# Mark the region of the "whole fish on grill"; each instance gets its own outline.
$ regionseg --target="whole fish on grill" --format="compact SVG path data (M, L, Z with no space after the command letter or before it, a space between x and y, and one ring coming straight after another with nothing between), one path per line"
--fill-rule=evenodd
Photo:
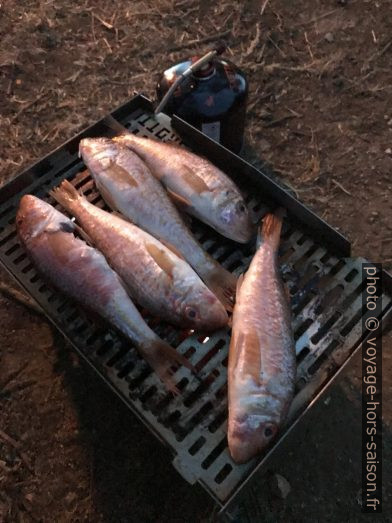
M295 349L292 331L290 309L286 292L280 278L277 257L283 212L279 211L275 214L267 214L262 222L261 243L246 273L239 278L233 317L232 334L229 352L228 375L229 416L228 425L228 437L229 449L234 461L244 463L257 454L271 442L285 418L293 397L296 368Z
M144 307L157 316L180 326L209 331L219 329L228 323L228 317L224 307L193 270L183 259L155 238L135 225L114 214L107 212L88 202L86 198L78 193L74 186L65 180L60 187L51 191L51 195L71 214L76 218L89 239L105 256L111 266L123 280L133 298Z
M182 209L209 225L225 237L241 243L246 243L250 241L254 233L254 227L248 207L238 188L232 180L222 171L205 158L201 157L178 145L136 135L127 131L115 119L107 117L106 123L121 134L112 139L126 146L140 156L148 166L153 174L165 187L175 203Z
M110 267L102 254L74 235L75 226L72 221L47 203L31 195L26 195L21 199L16 218L16 224L19 237L29 256L43 276L61 291L104 318L131 340L168 388L174 392L178 392L171 376L173 361L192 368L188 360L178 353L151 330L145 322L129 297L118 276Z
M236 279L234 275L227 271L201 248L181 219L177 210L168 197L166 192L161 185L152 175L145 163L134 153L125 147L106 138L88 138L81 140L79 149L84 161L89 169L103 198L112 209L118 211L131 221L163 242L168 242L177 249L227 308L231 310L235 291Z

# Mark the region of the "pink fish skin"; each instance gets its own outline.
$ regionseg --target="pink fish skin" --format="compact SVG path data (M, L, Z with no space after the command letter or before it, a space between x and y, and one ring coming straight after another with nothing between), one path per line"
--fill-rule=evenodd
M156 316L177 325L205 331L212 331L224 327L228 321L228 316L222 304L187 263L170 249L155 238L135 225L114 214L107 212L88 202L66 179L60 187L51 191L51 195L71 214L76 218L93 245L103 253L111 266L122 279L131 295L137 302Z
M296 368L295 349L292 331L290 309L286 293L280 277L277 256L282 220L281 212L269 214L264 218L262 229L262 241L246 273L239 280L233 316L232 336L229 351L228 378L229 408L228 435L229 450L234 461L241 463L247 462L269 445L276 435L285 418L293 398Z
M124 145L139 155L146 163L154 175L166 188L176 204L187 212L209 225L225 237L241 243L248 243L255 232L250 213L245 201L238 188L228 176L209 161L176 144L156 140L136 135L129 132L123 132L118 136L114 137L115 141Z
M129 220L161 241L170 243L177 249L228 310L231 312L236 283L236 277L205 252L186 226L161 184L156 180L147 166L135 153L107 138L84 138L80 143L79 149L84 161L89 169L102 196L111 209L119 212Z
M174 361L192 368L188 361L154 333L147 325L127 294L118 276L109 266L103 255L80 239L74 236L74 223L49 204L31 195L25 195L21 199L16 219L16 224L19 237L27 252L43 276L57 288L87 308L97 313L113 325L126 337L133 342L167 387L174 392L178 392L173 381L171 367Z

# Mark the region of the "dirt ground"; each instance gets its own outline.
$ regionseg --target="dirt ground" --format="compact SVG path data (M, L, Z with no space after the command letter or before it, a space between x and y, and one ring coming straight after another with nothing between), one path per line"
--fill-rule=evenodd
M353 253L392 267L392 125L391 92L392 14L389 0L242 1L143 1L6 0L0 4L0 185L138 91L153 97L158 73L185 56L206 50L208 38L230 30L228 57L243 68L250 81L247 142L305 202L352 241ZM0 294L0 522L164 522L213 521L215 507L201 488L188 486L172 467L164 450L130 413L68 349L62 339L41 316ZM267 478L251 491L240 515L241 521L375 521L360 513L360 366L357 361L290 439ZM390 333L384 337L384 515L377 519L391 522L392 434L392 346ZM277 498L270 477L277 473L285 477L292 489L285 500Z

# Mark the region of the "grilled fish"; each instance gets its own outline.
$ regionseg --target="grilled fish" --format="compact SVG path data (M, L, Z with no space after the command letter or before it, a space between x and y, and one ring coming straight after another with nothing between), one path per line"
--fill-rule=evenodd
M225 237L241 243L246 243L250 241L254 233L254 227L248 207L238 188L229 177L205 158L197 155L177 145L139 136L129 132L123 132L112 139L126 146L140 156L148 166L155 177L164 185L175 204L187 212L209 225Z
M47 203L31 195L25 195L21 200L16 219L17 230L21 241L39 271L58 289L107 320L132 341L160 378L171 391L178 392L171 376L171 365L176 362L192 368L188 360L159 338L147 325L127 294L118 276L109 266L103 255L80 239L74 236L75 227L72 221Z
M205 285L189 265L181 258L151 235L116 215L107 212L88 202L86 198L78 193L72 184L65 180L60 187L52 191L51 195L71 214L76 218L92 244L102 252L110 264L125 283L132 297L139 303L155 315L181 326L210 331L223 327L228 321L227 313L219 300Z
M285 418L293 397L296 367L295 353L289 304L279 273L277 257L282 220L282 214L279 210L275 215L267 214L263 222L261 243L246 273L238 281L236 302L233 314L232 336L229 351L228 380L229 408L228 435L229 450L235 462L244 463L256 455L271 442Z
M161 185L152 175L149 169L137 155L125 147L106 138L87 138L80 141L80 152L94 179L99 190L107 204L114 210L118 211L131 221L154 236L161 241L171 243L183 256L221 301L228 310L232 309L233 298L235 291L236 277L221 266L201 248L181 219L178 212L168 197L166 192Z

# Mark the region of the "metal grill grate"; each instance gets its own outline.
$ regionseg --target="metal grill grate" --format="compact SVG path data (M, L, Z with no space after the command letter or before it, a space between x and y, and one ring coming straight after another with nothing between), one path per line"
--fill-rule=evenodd
M0 192L0 258L3 264L41 305L53 322L160 440L170 447L175 455L173 463L186 480L192 483L198 481L221 504L228 500L259 463L260 459L241 466L235 465L229 457L226 441L227 397L227 351L230 335L228 330L217 332L208 337L186 334L146 316L147 320L157 333L189 358L199 371L199 378L192 376L187 369L181 368L174 374L181 393L177 398L167 394L159 381L130 345L113 331L99 327L71 301L44 283L36 272L17 239L14 222L19 198L27 192L55 202L47 196L49 190L67 178L94 203L104 208L103 202L77 154L77 140L72 140ZM343 364L360 341L362 308L361 293L361 259L339 258L316 243L291 221L285 224L280 250L281 267L291 295L298 368L296 394L286 426L286 431L325 384ZM243 247L225 239L194 220L191 225L195 235L207 251L228 269L238 274L247 269L254 251L248 246ZM145 107L140 107L123 117L123 121L133 132L166 140L180 140L170 127L146 113ZM259 218L265 213L268 203L257 185L244 176L238 180L249 204ZM383 311L390 307L390 296L383 295ZM99 124L87 133L96 135L104 133Z

